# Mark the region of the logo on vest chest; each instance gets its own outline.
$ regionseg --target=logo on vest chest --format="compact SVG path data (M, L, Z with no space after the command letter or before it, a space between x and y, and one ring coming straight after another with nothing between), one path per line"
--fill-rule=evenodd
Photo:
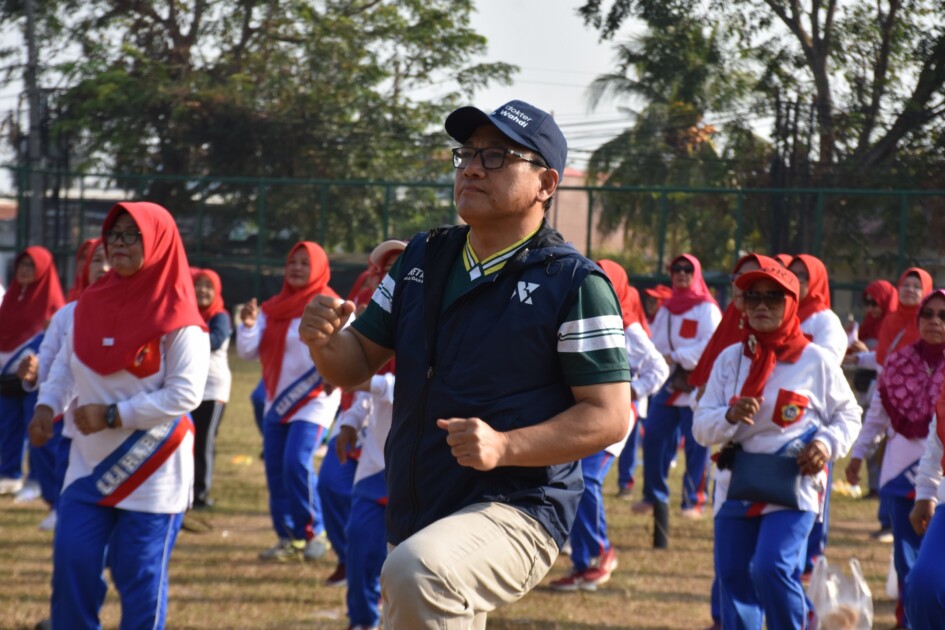
M517 295L521 303L530 305L534 304L531 297L540 286L540 284L522 281L517 282L517 289L513 296Z
M423 284L423 279L424 275L422 269L415 267L410 270L406 276L405 275L404 281L409 281L418 283Z

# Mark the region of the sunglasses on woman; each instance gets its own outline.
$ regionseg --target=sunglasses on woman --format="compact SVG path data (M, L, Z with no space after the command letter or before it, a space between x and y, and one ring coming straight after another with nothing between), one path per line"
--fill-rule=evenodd
M694 267L690 265L675 264L670 267L672 273L679 273L694 274Z
M936 311L932 309L927 308L920 311L919 316L922 319L929 320L937 317L940 321L945 322L945 310Z
M763 302L767 308L773 309L783 305L785 301L785 293L782 291L773 291L761 292L749 290L744 292L742 298L744 303L747 308L756 308Z
M874 307L878 305L877 301L871 298L864 298L863 301L865 306L868 307Z

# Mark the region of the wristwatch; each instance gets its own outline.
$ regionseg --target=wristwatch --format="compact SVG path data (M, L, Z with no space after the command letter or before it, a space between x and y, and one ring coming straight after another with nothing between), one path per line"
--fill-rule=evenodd
M117 404L112 404L108 405L105 411L105 423L108 428L115 428L117 421L118 417L118 413Z

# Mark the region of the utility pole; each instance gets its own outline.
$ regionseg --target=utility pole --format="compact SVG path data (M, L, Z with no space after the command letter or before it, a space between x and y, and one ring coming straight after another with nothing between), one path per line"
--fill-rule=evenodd
M27 21L26 26L26 35L28 56L26 72L26 85L29 109L28 159L29 181L28 240L28 244L43 244L44 223L43 208L43 175L38 172L41 166L40 139L40 96L37 81L38 56L35 33L35 13L34 0L25 0Z

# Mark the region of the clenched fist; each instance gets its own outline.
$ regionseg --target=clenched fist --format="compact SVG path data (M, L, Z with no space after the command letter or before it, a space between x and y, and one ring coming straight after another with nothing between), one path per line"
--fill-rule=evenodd
M332 335L342 329L355 309L354 302L319 294L305 308L299 326L299 335L301 340L308 345L310 349L317 349L327 345Z

